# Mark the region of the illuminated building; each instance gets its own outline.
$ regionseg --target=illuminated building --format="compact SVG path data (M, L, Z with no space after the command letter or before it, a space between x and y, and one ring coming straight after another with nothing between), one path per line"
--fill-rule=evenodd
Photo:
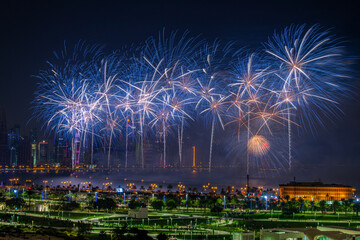
M193 162L192 167L196 167L196 162L195 155L196 151L195 153L196 149L195 151L195 146L192 147L193 151Z
M8 141L8 137L6 119L6 115L5 110L4 108L0 108L0 165L5 166L9 164L9 156Z
M48 164L49 147L48 145L50 144L44 140L38 143L38 151L39 155L37 165Z
M32 165L32 166L36 166L37 164L37 132L36 128L34 128L30 130L30 134L31 148Z
M18 149L18 165L23 167L27 166L32 167L31 147L31 146L29 138L30 137L24 136L26 137L20 137L20 139Z
M58 164L62 166L67 166L67 168L70 164L69 159L70 156L69 151L69 147L67 141L62 137L57 137L55 141L55 160L56 164Z
M19 149L18 150L20 139L20 129L19 125L15 125L14 128L10 129L8 135L9 140L8 141L9 145L10 157L10 165L12 166L16 166L18 165L18 161Z
M72 167L74 170L75 166L79 165L80 161L80 148L81 146L80 137L79 133L76 133L75 136L72 141Z
M297 199L301 198L305 200L309 200L313 201L324 200L330 201L337 200L347 200L353 197L356 190L353 187L339 184L325 184L321 182L297 182L293 181L287 184L283 184L279 185L280 189L280 195L283 199L288 195L290 199L294 198Z

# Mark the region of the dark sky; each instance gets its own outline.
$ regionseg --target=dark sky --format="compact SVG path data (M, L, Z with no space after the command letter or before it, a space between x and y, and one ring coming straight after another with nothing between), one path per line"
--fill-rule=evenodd
M242 45L252 47L259 47L273 32L291 24L319 24L327 28L332 28L333 33L345 40L351 55L360 57L360 16L357 6L357 1L195 1L76 1L1 1L0 74L0 104L6 108L9 128L16 123L22 124L22 134L26 135L33 122L24 127L31 115L30 106L37 79L30 77L46 66L46 61L52 57L52 51L61 49L65 40L71 44L83 39L90 43L105 44L108 50L114 50L130 44L139 42L156 33L164 27L169 30L189 31L195 35L199 34L208 39L218 39L237 41ZM360 170L359 165L360 134L359 123L360 111L359 96L355 95L352 99L343 104L344 115L328 124L326 129L319 130L316 136L304 134L297 137L296 158L304 169L311 168L300 173L298 179L309 180L321 177L330 181L360 182ZM354 66L354 86L358 85L356 81L359 70ZM321 174L316 173L321 168Z

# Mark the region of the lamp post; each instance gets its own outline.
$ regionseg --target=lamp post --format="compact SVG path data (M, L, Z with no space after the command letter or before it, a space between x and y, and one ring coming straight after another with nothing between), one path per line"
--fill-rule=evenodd
M265 200L266 210L268 209L267 202L267 196L265 196Z

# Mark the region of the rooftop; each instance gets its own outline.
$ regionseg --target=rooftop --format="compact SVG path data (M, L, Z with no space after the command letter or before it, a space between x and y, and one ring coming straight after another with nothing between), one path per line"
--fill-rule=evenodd
M338 184L325 184L319 181L320 182L299 182L291 181L287 184L279 184L280 187L290 186L294 186L311 187L350 187L350 188L352 187L348 185Z

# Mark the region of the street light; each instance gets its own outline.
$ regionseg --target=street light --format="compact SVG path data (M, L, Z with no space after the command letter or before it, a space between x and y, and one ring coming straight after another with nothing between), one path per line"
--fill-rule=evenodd
M267 202L267 196L264 197L266 201L266 211L268 209Z

